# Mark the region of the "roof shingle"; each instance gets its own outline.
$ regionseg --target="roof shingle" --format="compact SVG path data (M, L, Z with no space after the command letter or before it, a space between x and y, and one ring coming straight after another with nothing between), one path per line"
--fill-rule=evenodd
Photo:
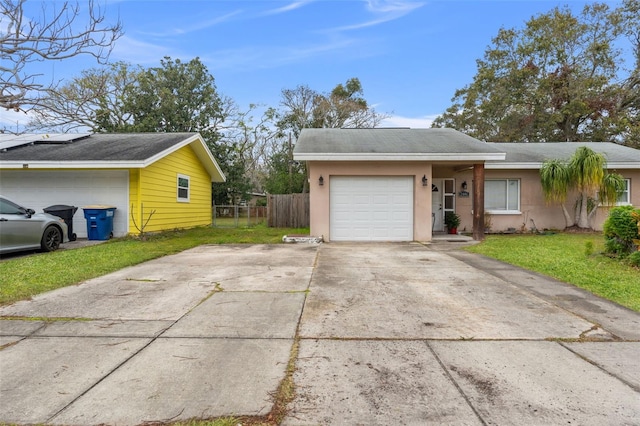
M303 129L298 139L294 150L294 154L358 154L411 154L474 153L500 153L498 149L484 142L452 129L441 128L421 129L395 128L374 128L372 129Z
M88 137L67 143L44 144L40 143L11 148L5 151L0 151L0 162L7 161L20 161L31 162L36 161L59 162L76 161L87 162L94 161L98 162L125 161L144 161L197 134L195 133L139 133L131 134L123 133L119 134L93 134Z

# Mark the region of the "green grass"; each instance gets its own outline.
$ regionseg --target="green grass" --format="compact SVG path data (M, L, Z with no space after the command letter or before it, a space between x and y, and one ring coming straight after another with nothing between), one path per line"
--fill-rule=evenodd
M145 241L135 238L116 239L97 245L71 250L61 250L51 253L43 253L30 256L3 260L0 264L0 306L20 300L28 299L37 294L74 284L149 260L176 253L203 244L252 244L281 243L283 234L308 234L308 229L294 229L268 228L264 226L247 228L216 228L206 227L168 232L149 236Z
M602 234L571 234L559 233L551 235L515 235L489 236L480 244L467 248L468 251L481 254L534 271L544 274L584 289L636 311L640 311L640 270L617 260L602 255L604 247L604 240Z

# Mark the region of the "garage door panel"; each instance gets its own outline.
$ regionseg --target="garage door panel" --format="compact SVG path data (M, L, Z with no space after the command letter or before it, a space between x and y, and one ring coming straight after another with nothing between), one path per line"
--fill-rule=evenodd
M386 206L390 201L391 201L389 196L385 195L374 195L373 198L373 204Z
M402 195L398 194L390 197L391 202L397 204L401 204L405 205L412 201L412 197L411 197L407 195Z
M369 213L368 211L360 210L361 211L356 211L352 213L353 221L356 223L361 222L359 223L364 223L368 222L369 218ZM346 217L348 221L348 214Z
M336 196L336 198L334 202L341 205L348 205L350 201L350 198L346 195L338 195L340 196Z
M355 205L362 205L367 206L370 204L371 200L370 201L370 196L366 195L355 195L353 201L354 204L355 202Z
M379 221L377 222L384 221L385 221L389 219L389 215L388 212L379 212L375 211L377 212L373 212L372 217L374 221Z
M332 177L330 181L330 239L336 241L411 241L413 237L413 178L406 176L390 176L358 177L352 176Z
M405 212L392 212L391 215L390 220L400 222L408 222L410 219L409 215Z

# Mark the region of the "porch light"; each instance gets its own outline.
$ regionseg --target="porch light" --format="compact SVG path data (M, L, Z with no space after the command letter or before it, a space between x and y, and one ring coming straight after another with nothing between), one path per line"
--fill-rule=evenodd
M423 175L421 182L422 180L422 186L427 186L428 184L428 178L427 180L426 175Z
M323 186L324 184L324 179L322 175L319 178L318 182L320 186Z
M461 185L461 187L462 191L466 191L468 187L467 186L467 182L465 181L463 181Z

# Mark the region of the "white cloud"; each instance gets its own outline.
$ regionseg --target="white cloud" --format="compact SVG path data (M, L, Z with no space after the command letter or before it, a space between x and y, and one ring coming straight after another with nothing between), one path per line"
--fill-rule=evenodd
M285 6L274 9L269 10L263 13L262 15L274 15L288 12L297 9L306 5L307 4L311 3L311 0L305 0L303 1L296 1L289 4Z
M235 10L235 11L210 19L198 22L191 22L184 28L174 28L161 32L140 32L140 34L145 35L162 38L165 37L171 37L179 35L183 35L198 31L204 30L228 21L235 16L240 14L243 10Z
M406 117L395 115L389 117L382 121L379 127L398 127L421 128L430 128L433 122L438 116L439 114L433 115L427 115L419 117Z
M13 110L7 110L3 108L0 108L0 129L5 129L9 132L22 132L29 121L29 114L24 112L17 112Z
M209 64L210 69L244 69L248 67L264 69L273 68L302 61L306 59L343 51L352 59L359 41L350 39L328 41L327 43L312 44L301 46L254 46L236 49L221 50L201 56L202 60ZM358 51L360 55L367 55L367 49L363 48Z
M180 54L165 45L151 43L135 39L124 34L117 42L111 54L113 60L115 59L142 65L156 63L162 58L166 56L175 57L180 57Z
M367 0L367 9L374 13L387 13L391 12L396 13L401 13L405 14L411 11L424 5L425 4L421 2L407 1L398 1L390 0L392 1L378 0Z
M381 15L374 19L359 23L332 28L325 31L332 32L338 32L355 30L378 25L401 18L402 17L416 9L422 7L424 3L403 1L381 1L369 0L367 3L367 8L370 13L377 15Z

